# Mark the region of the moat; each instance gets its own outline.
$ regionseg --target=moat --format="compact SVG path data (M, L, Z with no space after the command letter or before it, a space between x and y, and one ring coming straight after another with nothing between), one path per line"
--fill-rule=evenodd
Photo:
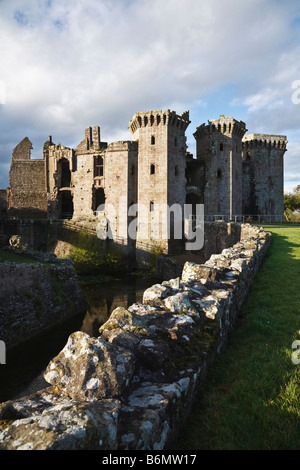
M49 385L43 378L43 372L51 359L59 353L66 343L69 336L72 332L81 330L92 336L98 336L98 329L108 318L114 309L119 306L127 307L142 300L144 290L156 282L156 278L131 276L125 279L91 283L83 283L82 288L89 305L88 310L77 315L58 326L16 348L7 352L6 365L1 365L0 372L0 402L28 395Z

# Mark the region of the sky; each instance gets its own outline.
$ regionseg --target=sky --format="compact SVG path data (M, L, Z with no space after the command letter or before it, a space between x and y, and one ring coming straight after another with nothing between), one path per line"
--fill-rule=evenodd
M300 182L300 4L298 0L53 0L0 0L0 188L9 187L9 172L12 150L26 136L33 144L32 158L41 158L43 144L50 134L54 142L75 148L84 137L84 129L89 126L99 125L101 129L101 140L108 143L120 140L132 140L127 124L137 111L170 109L180 114L189 109L191 123L186 132L189 151L195 156L196 148L193 134L198 126L223 114L245 122L249 133L260 133L286 135L289 143L284 158L285 192L292 191Z

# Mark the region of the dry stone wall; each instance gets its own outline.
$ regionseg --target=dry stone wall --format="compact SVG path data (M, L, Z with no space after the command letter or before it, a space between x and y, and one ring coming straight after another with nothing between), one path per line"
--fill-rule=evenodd
M97 339L82 332L73 333L62 351L49 364L44 376L50 386L44 390L18 400L5 402L0 405L0 448L9 450L50 449L160 450L170 448L191 408L192 404L212 362L224 346L233 327L240 308L248 293L252 281L269 246L271 238L270 234L257 228L247 225L242 227L242 236L239 242L217 255L213 255L202 265L186 262L180 277L157 284L146 290L141 304L133 304L128 309L116 308L105 324L101 326Z

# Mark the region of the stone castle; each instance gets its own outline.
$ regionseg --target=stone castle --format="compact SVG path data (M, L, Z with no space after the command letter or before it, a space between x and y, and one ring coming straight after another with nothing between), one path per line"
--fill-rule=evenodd
M53 142L51 135L43 146L43 159L31 159L32 144L26 136L13 150L10 172L10 186L7 190L8 213L20 217L34 217L54 219L89 218L94 217L100 205L104 231L109 230L112 240L126 245L132 244L147 249L159 240L165 252L169 253L177 249L178 240L160 234L161 222L152 222L149 235L145 238L142 228L144 221L137 217L136 240L131 240L126 230L134 218L128 209L135 204L142 205L147 208L149 220L153 219L157 205L167 211L174 203L181 207L191 203L194 213L198 204L204 204L205 220L211 221L220 218L227 221L240 220L241 215L256 218L272 217L272 221L281 221L283 214L283 159L287 143L286 135L247 134L245 123L223 115L197 127L195 134L197 154L195 159L187 150L185 131L190 123L188 110L180 115L172 110L137 112L128 124L133 140L108 143L101 141L99 126L86 127L84 137L75 150Z

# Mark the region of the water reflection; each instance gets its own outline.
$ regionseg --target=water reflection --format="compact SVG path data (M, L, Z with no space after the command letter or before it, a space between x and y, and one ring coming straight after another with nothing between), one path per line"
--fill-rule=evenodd
M105 284L98 284L86 286L82 286L89 305L89 308L84 317L81 330L87 333L91 336L98 336L99 327L108 319L113 310L119 306L125 307L126 308L136 302L141 302L142 300L144 290L156 281L150 282L149 280L132 278L127 281L112 282Z
M0 402L23 397L50 385L43 380L43 373L50 360L58 354L65 345L69 336L72 332L81 330L92 336L98 336L99 327L107 320L114 309L119 306L127 307L133 303L142 301L143 292L148 287L155 283L155 279L128 278L124 280L82 286L89 305L88 310L68 320L63 324L49 331L13 350L7 352L6 365L0 365Z

